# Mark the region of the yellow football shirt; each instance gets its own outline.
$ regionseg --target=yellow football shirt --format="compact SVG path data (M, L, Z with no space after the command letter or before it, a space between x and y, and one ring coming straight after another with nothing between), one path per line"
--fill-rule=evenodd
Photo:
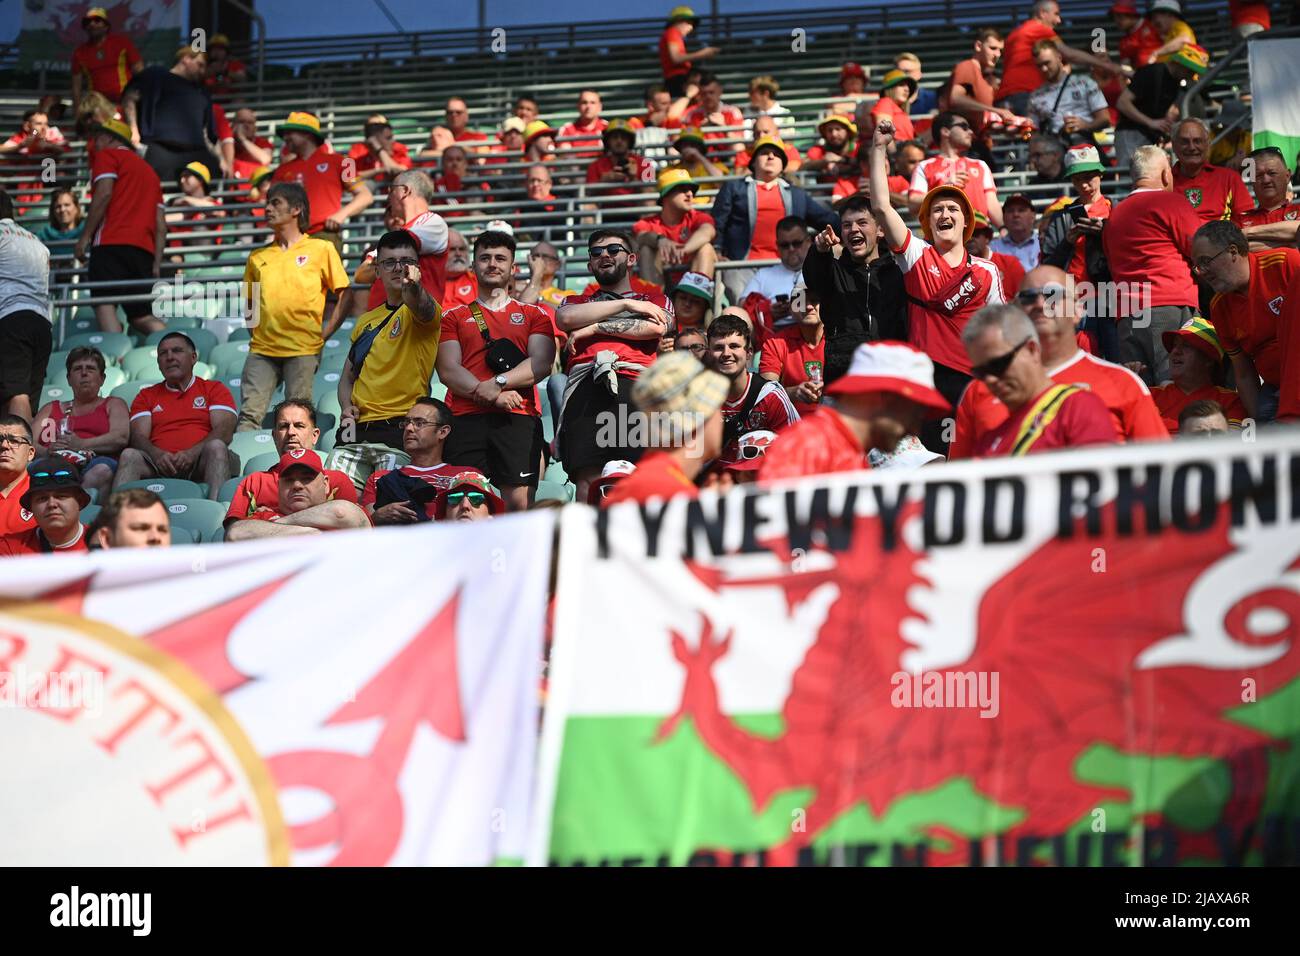
M405 416L416 400L428 394L429 384L434 371L443 312L438 306L434 320L424 323L417 321L408 307L403 303L388 324L374 339L352 391L352 400L359 410L361 423ZM353 343L365 332L382 324L391 311L386 303L358 318L352 332Z
M334 246L327 241L304 236L285 250L274 242L250 255L246 265L244 281L257 302L255 322L251 330L250 351L267 357L278 358L318 354L322 347L323 313L327 294L349 288L350 279Z

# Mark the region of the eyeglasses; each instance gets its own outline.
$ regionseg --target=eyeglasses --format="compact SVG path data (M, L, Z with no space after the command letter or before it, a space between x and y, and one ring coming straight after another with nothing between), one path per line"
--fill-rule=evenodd
M977 379L988 377L1001 378L1006 372L1018 353L1031 339L1026 338L1009 352L987 362L972 367L972 376Z
M377 264L379 268L389 271L397 271L412 266L420 265L417 259L403 258L401 259L388 259L378 260Z
M589 258L594 259L600 258L607 255L612 258L617 258L619 255L631 253L629 249L623 245L618 243L615 243L600 247L593 247L589 248Z
M778 240L777 245L778 249L783 250L795 250L800 248L808 241L805 239L798 240L782 242Z
M1017 292L1017 300L1019 304L1027 306L1033 305L1040 297L1050 302L1065 294L1065 288L1059 284L1049 284L1042 287L1027 288Z
M1229 250L1233 246L1225 246L1220 252L1207 259L1202 258L1197 260L1193 266L1193 270L1200 275L1204 275L1215 260Z
M485 504L487 499L485 494L481 492L453 492L446 495L446 503L448 507L455 507L461 504L463 500L468 500L471 506L477 507Z
M33 444L27 438L20 436L0 434L0 445L9 445L20 446Z
M408 426L413 426L419 429L430 427L439 428L448 426L440 421L421 418L403 418L398 423L400 428L404 429Z
M559 256L537 252L534 252L533 255L539 258L558 263L560 260Z
M700 354L706 352L707 346L703 343L697 343L695 344L680 346L696 354Z

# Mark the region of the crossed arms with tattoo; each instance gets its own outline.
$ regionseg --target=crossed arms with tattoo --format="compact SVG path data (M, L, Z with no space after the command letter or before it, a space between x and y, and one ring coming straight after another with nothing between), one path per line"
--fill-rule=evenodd
M672 317L664 310L651 302L633 299L614 299L612 300L561 305L556 316L556 323L561 330L569 334L570 346L594 335L602 335L631 340L646 340L657 339L673 329Z

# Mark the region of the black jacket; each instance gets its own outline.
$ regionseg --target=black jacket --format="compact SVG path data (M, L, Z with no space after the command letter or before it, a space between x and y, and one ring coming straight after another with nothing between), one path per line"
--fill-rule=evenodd
M886 252L865 266L856 265L845 250L837 260L831 253L820 252L814 245L806 257L802 270L805 286L818 296L826 337L825 380L830 383L843 374L857 345L869 341L908 339L907 304L902 273L893 256Z

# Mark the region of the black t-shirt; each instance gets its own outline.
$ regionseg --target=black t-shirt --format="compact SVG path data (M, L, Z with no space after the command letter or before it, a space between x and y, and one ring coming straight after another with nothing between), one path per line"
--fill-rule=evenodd
M1137 70L1131 79L1129 88L1133 95L1136 107L1147 116L1156 119L1162 118L1181 93L1181 81L1173 75L1164 63L1154 63ZM1154 141L1155 133L1147 127L1140 125L1121 113L1117 129L1140 130Z
M126 88L139 91L138 119L142 141L184 148L202 148L205 144L205 135L215 143L217 136L211 99L206 89L181 77L162 67L150 67L137 74Z

